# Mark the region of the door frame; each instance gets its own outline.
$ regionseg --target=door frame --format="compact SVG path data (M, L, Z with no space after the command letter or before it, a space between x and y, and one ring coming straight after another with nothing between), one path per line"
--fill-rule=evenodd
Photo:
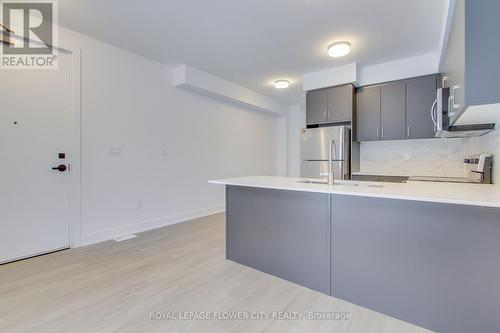
M81 215L81 63L82 49L66 49L58 47L58 52L68 55L69 59L69 99L68 103L69 113L69 128L70 132L69 153L70 172L69 173L70 180L69 199L69 227L70 233L69 237L70 241L70 248L80 247L82 238Z
M69 212L68 216L69 230L69 248L82 247L81 207L81 66L82 48L65 48L60 46L52 45L58 52L69 56L69 99L68 103L69 115L69 131L70 135L69 142L69 157L70 172L68 173L70 178L69 185ZM13 39L20 39L23 37L13 34Z

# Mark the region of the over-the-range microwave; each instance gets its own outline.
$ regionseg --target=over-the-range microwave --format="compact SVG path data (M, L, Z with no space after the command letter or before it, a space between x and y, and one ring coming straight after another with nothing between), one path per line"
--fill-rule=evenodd
M450 96L450 88L439 88L437 91L437 97L431 109L431 117L435 127L435 137L448 138L461 138L481 136L494 130L495 126L494 124L482 124L466 125L454 126L449 122L453 115L450 111L453 100L453 96Z

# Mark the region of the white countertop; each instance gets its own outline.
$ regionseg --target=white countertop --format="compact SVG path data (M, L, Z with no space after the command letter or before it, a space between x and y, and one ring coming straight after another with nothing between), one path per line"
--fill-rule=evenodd
M215 180L209 181L209 183L227 185L241 186L284 190L299 191L370 197L446 203L500 208L500 186L495 185L423 182L392 183L378 182L348 181L337 181L333 187L326 184L314 184L298 183L302 178L264 176L246 177Z

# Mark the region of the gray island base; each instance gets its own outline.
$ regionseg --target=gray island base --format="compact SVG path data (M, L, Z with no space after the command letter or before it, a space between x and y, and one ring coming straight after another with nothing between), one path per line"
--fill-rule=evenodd
M324 293L431 330L442 332L500 332L500 209L496 208L404 200L375 198L346 195L244 187L227 185L226 190L227 228L226 251L228 259Z

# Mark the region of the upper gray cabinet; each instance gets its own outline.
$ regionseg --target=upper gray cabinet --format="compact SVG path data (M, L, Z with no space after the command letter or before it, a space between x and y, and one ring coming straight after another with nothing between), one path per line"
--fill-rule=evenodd
M405 123L405 82L396 82L387 84L381 86L380 96L381 110L381 118L380 125L381 123L380 136L382 140L401 140L406 138Z
M406 119L407 131L406 135L408 139L416 139L433 138L435 133L435 126L430 115L430 111L436 97L436 91L438 87L439 76L433 75L408 80L406 83Z
M306 125L315 125L331 123L348 122L352 121L353 113L353 109L354 87L350 84L346 85L329 88L311 91L308 92L306 98Z
M356 129L357 141L375 141L380 139L380 86L368 87L358 88L356 93L357 99L356 122Z
M323 89L319 90L309 91L306 97L306 125L319 124L326 123L327 121L328 108L327 101L327 91Z
M498 63L500 51L500 0L457 0L455 5L453 19L447 47L443 64L443 74L447 77L446 86L450 87L451 103L455 115L453 120L457 119L466 108L470 106L500 103L500 90L498 86L498 79L500 75L500 67Z
M328 118L330 122L347 122L352 121L353 111L354 86L350 85L345 85L331 88L327 89L328 101Z
M357 114L356 118L357 140L362 141L393 140L405 139L405 81L359 88L357 91Z
M356 119L357 141L395 140L433 138L435 133L430 111L436 96L436 90L438 86L439 74L427 76L377 85L358 88L356 93L357 97Z

